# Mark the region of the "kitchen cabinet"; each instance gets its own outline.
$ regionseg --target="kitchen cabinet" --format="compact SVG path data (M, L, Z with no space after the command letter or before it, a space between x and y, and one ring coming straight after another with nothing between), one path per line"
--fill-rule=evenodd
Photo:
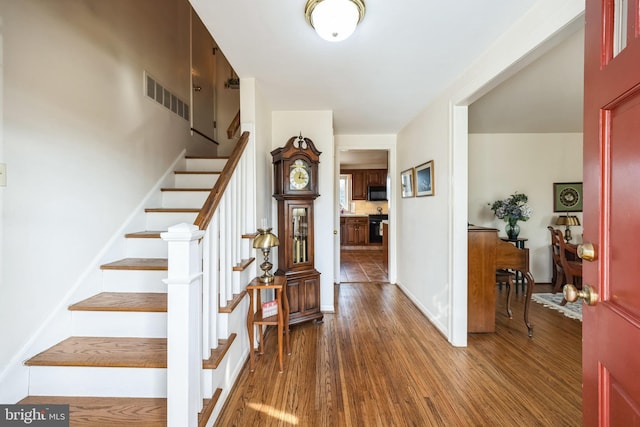
M367 186L385 186L386 184L387 170L379 169L373 169L371 170L367 170L366 177L367 175Z
M341 169L341 174L351 174L351 180L352 189L351 200L367 200L368 186L382 186L386 185L387 171L386 169Z
M341 244L348 246L357 246L366 245L369 232L368 227L368 217L345 217L345 231L341 237Z
M352 200L367 200L367 179L365 170L354 170L351 172L352 180Z

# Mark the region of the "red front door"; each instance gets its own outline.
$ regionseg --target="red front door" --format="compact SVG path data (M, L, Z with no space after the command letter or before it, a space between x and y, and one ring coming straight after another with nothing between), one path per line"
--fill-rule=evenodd
M585 426L640 426L640 279L640 130L640 35L638 7L639 0L586 0L585 81L584 106L584 241L594 243L596 258L593 262L583 262L583 283L591 285L599 292L599 303L583 308L583 410ZM614 39L619 27L622 40L626 39L626 47L614 50ZM628 3L627 18L621 20L617 3Z

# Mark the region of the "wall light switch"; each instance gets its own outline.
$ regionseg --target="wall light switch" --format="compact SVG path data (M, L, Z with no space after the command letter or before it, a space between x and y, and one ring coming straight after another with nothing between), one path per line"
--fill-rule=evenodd
M0 186L2 187L6 187L6 181L7 183L6 174L6 164L2 163L0 165Z

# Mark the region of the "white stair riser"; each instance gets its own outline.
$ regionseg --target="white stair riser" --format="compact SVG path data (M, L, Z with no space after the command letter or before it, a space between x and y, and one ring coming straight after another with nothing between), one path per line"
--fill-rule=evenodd
M103 311L72 311L72 336L126 337L167 338L167 314L164 312L125 312L119 311L115 312Z
M162 207L169 208L201 208L206 200L210 193L210 189L209 191L162 191Z
M31 366L30 371L29 395L77 396L120 397L157 397L162 398L166 397L167 382L166 375L166 369L159 368L72 367L42 366Z
M254 270L252 265L251 265L244 270L240 272L234 272L234 274L236 274L240 277L239 281L241 289L242 291L248 283L256 276L255 270ZM255 261L252 263L254 264L257 262ZM259 255L262 256L262 254ZM262 269L261 272L262 274Z
M229 371L228 367L236 363L232 361L246 360L248 356L248 341L246 337L244 342L239 341L239 337L236 337L229 350L225 355L217 369L204 369L202 372L202 378L203 396L211 396L218 387L224 389L228 388L227 384L229 380ZM273 352L274 357L277 357L277 353ZM272 357L270 352L266 357Z
M220 174L175 174L175 188L212 188L218 179Z
M230 334L235 332L237 335L235 341L242 340L243 343L248 342L248 333L246 327L246 314L248 310L249 302L249 298L247 294L233 311L232 313L218 313L217 325L218 337L225 338L229 336Z
M222 171L227 161L226 159L186 159L186 170L191 171Z
M175 213L171 212L170 213L164 212L146 212L146 226L147 230L167 230L168 227L183 223L193 224L193 223L197 216L197 212L179 212Z
M136 258L168 258L168 244L160 238L128 238L126 241L126 256Z
M167 278L167 270L103 270L103 290L107 292L167 292L167 287L163 280Z

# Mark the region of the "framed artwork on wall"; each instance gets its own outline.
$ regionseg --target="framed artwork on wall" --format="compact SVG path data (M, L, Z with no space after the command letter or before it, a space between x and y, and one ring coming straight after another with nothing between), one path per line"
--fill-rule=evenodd
M414 197L414 170L415 169L411 168L401 172L401 193L403 198Z
M420 165L415 168L416 180L416 196L434 196L434 161L432 160Z
M583 209L583 182L574 182L570 183L553 183L554 212L581 212Z

